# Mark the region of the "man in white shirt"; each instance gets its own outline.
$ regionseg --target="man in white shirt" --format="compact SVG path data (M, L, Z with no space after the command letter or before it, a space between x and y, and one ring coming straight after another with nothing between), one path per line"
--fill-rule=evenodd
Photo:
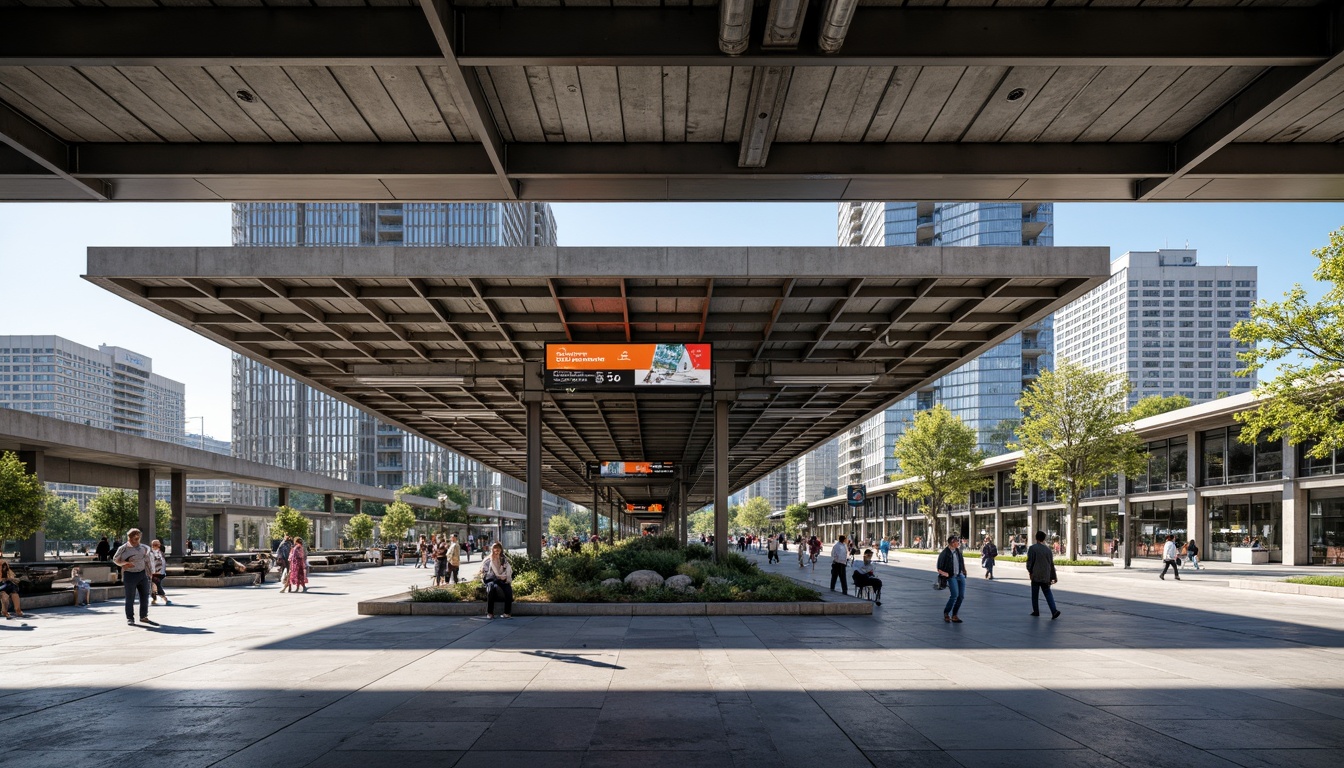
M1176 580L1180 580L1179 571L1179 552L1174 540L1174 535L1168 534L1163 547L1163 556L1164 566L1162 571L1159 575L1162 580L1165 580L1165 575L1169 567L1173 571Z
M149 619L148 612L150 597L150 579L152 571L152 557L149 547L141 543L141 530L133 528L127 532L127 542L119 547L113 556L113 562L122 569L122 579L125 597L125 613L128 625L135 626L134 614L135 596L139 595L140 622L157 627L157 623Z
M837 578L840 582L843 594L848 595L847 565L849 557L849 553L845 535L840 535L833 547L830 554L831 560L831 571L830 590L834 592Z

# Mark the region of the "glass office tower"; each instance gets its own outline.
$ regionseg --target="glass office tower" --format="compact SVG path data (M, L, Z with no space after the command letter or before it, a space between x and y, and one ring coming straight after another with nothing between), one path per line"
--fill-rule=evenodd
M433 480L456 483L469 493L475 506L525 513L525 487L522 482L398 428L247 357L233 355L233 454L238 457L313 472L368 485L394 489ZM547 203L247 203L233 205L233 244L239 246L549 246L556 245L556 222ZM236 501L265 505L273 503L267 490L241 487ZM570 505L547 493L542 500L547 514ZM505 545L517 545L516 537L505 531Z

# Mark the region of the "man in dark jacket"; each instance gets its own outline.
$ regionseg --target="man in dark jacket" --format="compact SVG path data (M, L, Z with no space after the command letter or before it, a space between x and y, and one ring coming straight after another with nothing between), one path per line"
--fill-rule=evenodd
M95 549L96 557L98 561L107 561L112 550L110 545L106 536L103 536L98 543Z
M944 609L944 622L963 623L957 614L963 601L966 584L966 572L963 554L960 549L960 536L953 535L948 538L947 547L939 554L936 567L939 575L945 579L950 594Z
M1057 580L1052 550L1044 543L1047 535L1039 530L1035 536L1037 542L1028 548L1026 565L1031 582L1032 604L1032 616L1039 616L1039 594L1043 591L1051 611L1052 619L1056 619L1062 614L1056 607L1051 588Z

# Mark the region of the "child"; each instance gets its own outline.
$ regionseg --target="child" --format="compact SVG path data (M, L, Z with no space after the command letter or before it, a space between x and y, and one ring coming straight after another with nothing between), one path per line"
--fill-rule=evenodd
M82 578L81 570L78 566L72 567L70 580L75 594L75 605L81 605L90 606L91 582Z

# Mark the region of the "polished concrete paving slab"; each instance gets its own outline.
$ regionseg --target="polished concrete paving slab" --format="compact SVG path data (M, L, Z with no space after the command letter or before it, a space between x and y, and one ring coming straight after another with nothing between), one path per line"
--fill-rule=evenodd
M152 609L160 628L127 627L119 604L54 608L0 624L0 766L112 766L147 760L170 766L677 766L1293 766L1338 766L1344 742L1344 614L1336 600L1229 589L1218 567L1163 582L1148 562L1133 570L1062 574L1056 593L1062 617L1029 617L1029 590L1021 564L1001 563L993 583L972 574L960 626L942 622L943 592L932 590L932 559L901 555L901 562L881 566L884 605L864 617L541 617L509 619L356 615L355 603L425 583L427 572L406 565L315 576L307 594L279 594L276 585L177 592L173 605ZM829 564L799 569L791 551L771 571L824 582Z

